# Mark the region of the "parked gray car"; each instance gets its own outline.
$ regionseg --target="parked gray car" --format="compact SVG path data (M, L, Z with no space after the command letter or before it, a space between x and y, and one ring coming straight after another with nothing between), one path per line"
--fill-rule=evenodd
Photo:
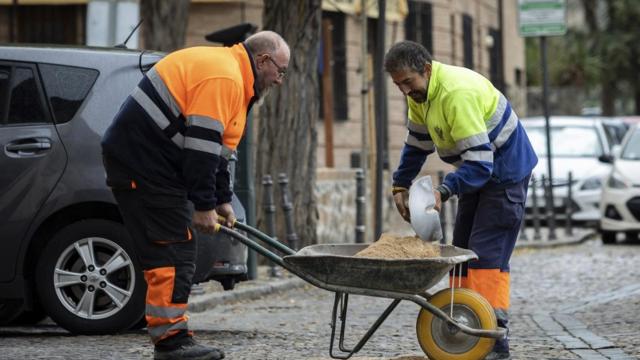
M143 325L144 301L146 286L116 204L106 183L101 158L100 139L123 101L148 69L164 55L157 53L118 49L54 47L0 46L0 183L0 323L37 321L48 315L60 325L74 333L108 333ZM237 281L246 279L246 246L220 234L216 237L196 235L199 248L195 282L216 278L229 290ZM244 209L234 195L233 204L239 221L244 218Z

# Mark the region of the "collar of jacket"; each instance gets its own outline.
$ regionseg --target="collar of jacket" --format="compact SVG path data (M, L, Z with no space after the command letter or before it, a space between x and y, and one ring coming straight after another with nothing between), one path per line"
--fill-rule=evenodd
M436 96L440 86L439 79L439 75L441 68L441 64L436 61L432 61L431 72L428 87L427 93L428 101L431 102Z
M250 52L242 42L231 47L231 51L233 55L239 63L244 83L245 95L245 99L247 99L247 112L249 111L252 105L259 97L259 92L256 81L257 77L256 67Z

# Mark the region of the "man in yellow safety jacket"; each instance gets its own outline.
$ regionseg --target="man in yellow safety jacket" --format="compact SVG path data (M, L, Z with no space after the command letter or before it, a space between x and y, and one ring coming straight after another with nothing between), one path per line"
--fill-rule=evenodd
M431 54L420 44L408 40L393 45L385 56L384 67L407 100L408 110L408 132L397 169L393 175L393 193L396 206L405 220L409 221L408 189L426 161L427 154L437 151L442 160L456 167L434 191L437 210L452 194L460 197L453 238L453 245L473 250L480 258L462 268L462 286L475 290L487 299L495 311L499 326L507 327L510 289L509 262L524 215L524 204L531 172L538 161L526 133L508 100L486 78L470 69L448 65L432 60ZM510 359L508 338L497 341L488 359Z
M102 145L108 184L112 189L127 228L133 239L135 252L142 267L147 284L146 311L148 331L155 346L154 359L223 359L223 350L195 343L188 328L186 310L195 269L196 245L190 229L212 234L219 215L226 217L228 227L236 220L231 205L230 177L228 163L244 132L247 113L254 102L266 94L271 87L282 84L290 58L289 47L279 34L268 31L262 31L231 47L193 47L170 53L149 70L122 106L102 140ZM188 202L192 202L195 210L192 214Z

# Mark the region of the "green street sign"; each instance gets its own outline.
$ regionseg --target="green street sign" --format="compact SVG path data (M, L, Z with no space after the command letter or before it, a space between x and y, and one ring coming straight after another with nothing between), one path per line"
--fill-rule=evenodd
M542 36L547 36L564 35L566 32L566 5L565 0L518 0L518 9L519 29L520 35L525 37Z

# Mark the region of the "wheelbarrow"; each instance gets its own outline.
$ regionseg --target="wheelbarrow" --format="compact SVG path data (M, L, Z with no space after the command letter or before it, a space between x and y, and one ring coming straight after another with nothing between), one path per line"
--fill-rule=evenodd
M440 244L441 257L421 259L385 259L354 257L356 253L368 246L367 244L334 244L312 245L296 251L248 225L236 222L233 229L218 224L215 230L228 234L310 284L335 293L331 325L330 356L335 359L348 359L361 349L402 300L412 301L420 307L416 325L417 338L422 349L430 359L441 360L455 359L466 360L482 359L492 350L495 340L506 336L506 329L498 327L494 311L488 302L481 295L468 289L453 286L433 294L427 291L452 270L461 269L461 264L478 257L473 251L452 246ZM394 299L353 348L347 348L344 344L349 294ZM245 232L284 255L280 256L236 230ZM338 317L341 323L337 351L334 347Z

